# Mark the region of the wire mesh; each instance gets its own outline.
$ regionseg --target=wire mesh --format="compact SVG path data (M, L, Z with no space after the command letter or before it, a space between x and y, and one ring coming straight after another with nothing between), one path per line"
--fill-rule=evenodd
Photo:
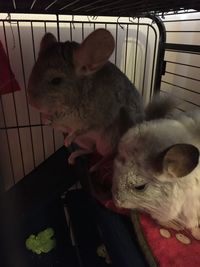
M0 22L0 36L8 57L10 61L11 67L21 87L21 91L1 96L2 119L0 121L0 142L2 154L0 160L1 174L4 178L6 188L8 188L18 181L36 167L58 149L63 145L63 135L53 130L48 126L42 124L41 117L39 113L28 105L26 89L29 75L32 67L37 58L41 38L47 32L52 32L58 40L63 41L67 40L80 42L90 33L95 29L100 28L107 28L113 35L116 42L116 48L110 60L122 70L136 86L147 102L152 95L154 90L156 56L158 44L159 34L156 24L152 24L152 20L148 18L139 18L132 21L128 20L118 23L117 21L111 22L104 20L88 20L84 21L78 20L66 20L57 16L53 19L44 19L14 19L16 18L2 19ZM12 47L15 42L15 48Z
M199 108L200 104L200 78L200 44L200 13L192 14L186 14L180 15L168 16L163 19L166 29L167 42L165 46L166 51L165 54L165 60L166 64L165 75L162 76L161 92L165 94L168 93L172 94L181 101L180 110L185 111L190 110L195 108Z

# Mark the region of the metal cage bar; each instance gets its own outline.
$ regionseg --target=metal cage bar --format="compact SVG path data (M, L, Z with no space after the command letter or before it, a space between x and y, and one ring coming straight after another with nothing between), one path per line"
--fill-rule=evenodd
M193 15L182 16L178 15L165 18L163 22L166 28L166 41L164 45L165 55L165 64L162 78L161 83L161 93L169 93L173 95L182 101L182 105L179 109L182 111L186 111L200 106L200 92L199 87L200 81L199 77L200 73L200 50L199 41L200 13L197 13Z
M153 18L148 18L133 20L126 22L118 22L98 21L94 20L90 21L75 21L72 16L72 20L64 20L57 16L53 20L45 19L44 20L38 19L5 19L1 20L4 26L4 33L7 34L9 24L14 30L14 37L18 42L19 45L18 50L22 72L20 85L25 96L25 100L24 110L27 115L27 119L20 124L17 116L21 116L16 107L16 93L12 93L16 120L16 123L7 124L5 116L5 122L0 128L0 130L7 132L7 142L9 147L10 143L9 135L10 131L16 131L18 139L21 161L18 165L22 165L23 172L20 177L13 166L12 155L14 152L12 147L9 148L9 154L10 155L9 164L12 171L12 175L14 183L24 176L27 172L27 168L30 171L36 167L40 162L44 160L51 154L48 153L53 153L62 145L61 141L57 144L58 135L55 131L42 124L41 116L31 109L28 105L26 89L27 69L28 65L25 59L25 55L30 54L22 50L26 48L24 43L26 39L24 34L27 34L30 42L28 49L32 56L32 65L36 61L38 50L39 35L41 36L48 31L52 31L56 36L58 40L64 41L68 38L70 41L83 40L89 33L95 29L103 26L112 32L116 42L116 48L111 60L115 64L127 75L136 86L147 101L152 95L154 90L153 87L155 82L156 72L157 57L160 34L157 28L157 24L153 24ZM22 135L21 131L26 132L28 136L26 141L20 139ZM30 143L28 151L24 151L24 142ZM32 163L29 162L27 167L27 152L29 153L28 157L32 158ZM10 98L6 94L3 99ZM7 55L9 55L9 50L7 47ZM10 60L12 64L12 58Z

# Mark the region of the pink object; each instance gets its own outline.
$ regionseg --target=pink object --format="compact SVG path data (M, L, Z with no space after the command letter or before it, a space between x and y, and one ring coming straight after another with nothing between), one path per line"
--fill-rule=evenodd
M194 267L200 267L200 242L192 237L190 233L185 231L181 231L177 232L177 231L165 228L159 225L152 219L148 215L144 214L139 214L140 229L144 236L143 242L147 243L159 267L189 267L187 266ZM164 229L171 235L167 238L160 234L161 229ZM181 236L180 241L178 236ZM144 246L141 244L142 248Z
M21 90L20 89L18 82L17 82L13 73L11 69L9 61L7 56L5 52L2 44L0 40L0 95L1 95L17 91Z

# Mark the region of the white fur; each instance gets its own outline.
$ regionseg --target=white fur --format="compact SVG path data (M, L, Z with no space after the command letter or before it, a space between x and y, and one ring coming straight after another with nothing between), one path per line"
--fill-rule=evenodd
M126 208L142 210L148 213L154 218L161 223L174 222L186 228L192 228L199 226L200 212L200 163L187 176L180 178L174 178L170 182L168 173L164 172L161 174L156 173L152 166L151 160L158 154L173 145L182 143L193 145L200 150L200 110L193 113L185 114L175 119L163 119L145 122L130 129L122 138L119 145L118 154L114 162L113 193L113 198L117 206ZM146 184L146 187L142 190L137 190L134 186L138 186Z

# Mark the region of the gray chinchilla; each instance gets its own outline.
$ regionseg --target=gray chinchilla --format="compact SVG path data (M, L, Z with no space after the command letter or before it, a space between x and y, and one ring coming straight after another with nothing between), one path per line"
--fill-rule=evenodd
M58 42L54 36L50 33L45 34L41 42L38 58L32 70L28 84L28 95L30 104L41 112L43 119L49 121L53 127L68 134L65 140L65 145L68 146L73 142L79 145L80 149L72 153L68 160L72 164L76 157L96 150L100 155L105 156L115 152L120 137L129 127L143 120L144 113L143 106L139 93L126 76L113 64L109 60L115 46L114 39L110 32L104 29L98 29L93 32L80 44L73 42Z

